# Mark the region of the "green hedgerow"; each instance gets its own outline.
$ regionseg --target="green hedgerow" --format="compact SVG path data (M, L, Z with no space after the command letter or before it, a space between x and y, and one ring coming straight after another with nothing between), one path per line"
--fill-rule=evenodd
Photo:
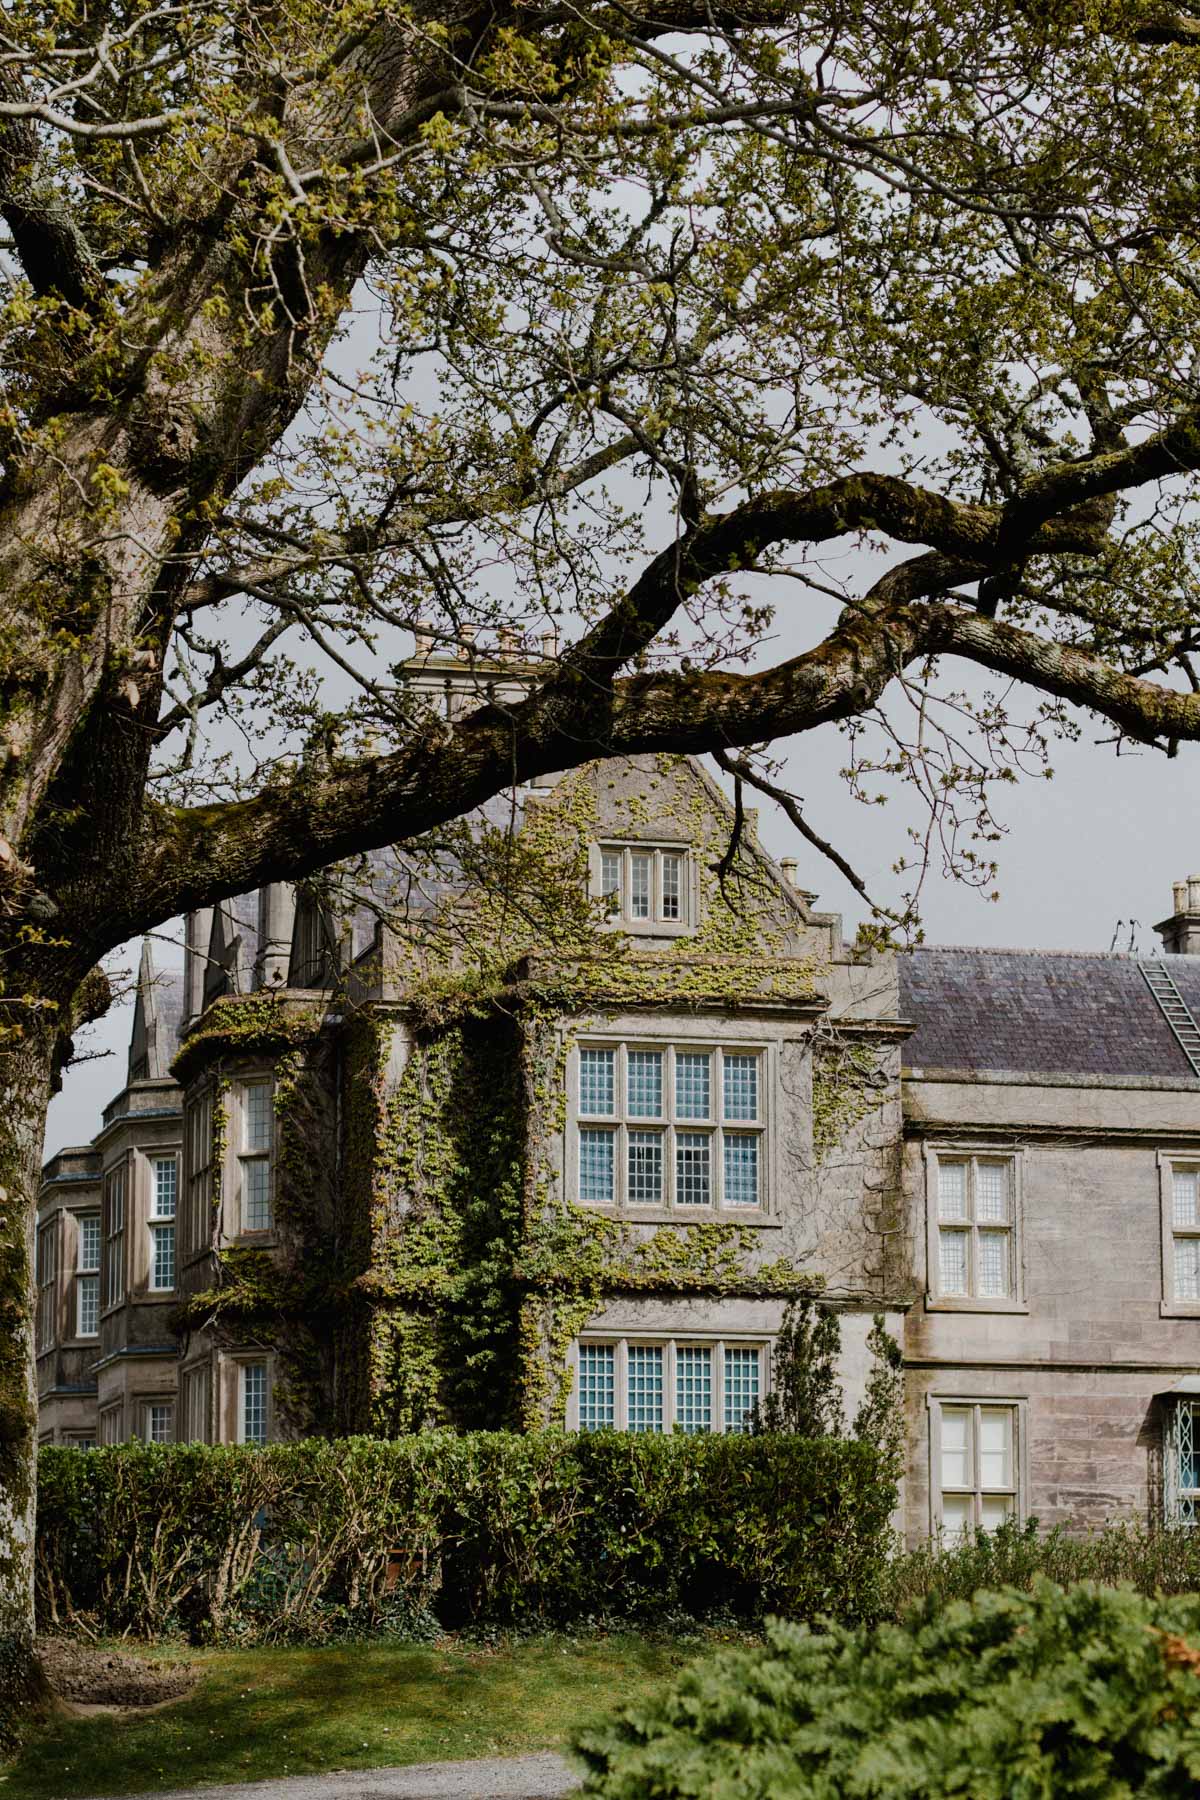
M729 1652L693 1667L666 1698L583 1735L577 1746L591 1773L583 1793L598 1800L863 1800L937 1800L948 1795L979 1800L1110 1800L1193 1795L1200 1789L1200 1596L1148 1601L1130 1589L1083 1584L1068 1590L1040 1581L1029 1595L1009 1588L913 1615L904 1625L812 1632L803 1625L773 1621L762 1649Z

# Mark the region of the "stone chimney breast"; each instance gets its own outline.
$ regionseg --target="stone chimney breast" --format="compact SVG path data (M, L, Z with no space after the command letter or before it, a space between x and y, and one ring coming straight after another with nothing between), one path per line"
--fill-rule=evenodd
M1167 955L1200 955L1200 875L1193 874L1172 883L1173 915L1155 926Z

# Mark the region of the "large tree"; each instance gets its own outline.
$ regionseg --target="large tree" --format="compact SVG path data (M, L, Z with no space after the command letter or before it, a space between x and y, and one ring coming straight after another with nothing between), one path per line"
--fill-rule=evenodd
M977 699L975 725L1002 765L1022 728L1039 734L1071 703L1168 752L1200 734L1193 498L1200 455L1199 22L1129 0L921 0L516 0L13 0L0 33L0 339L0 1333L0 1709L30 1682L34 1406L30 1281L32 1221L46 1102L78 1019L102 1002L92 971L109 948L190 908L438 827L515 781L598 757L650 751L717 752L728 768L771 786L763 747L826 724L875 717L895 692L918 696L919 742L898 731L882 761L917 770L938 664L957 657L1033 690L1027 720ZM531 654L526 697L448 722L416 711L394 669L421 620L445 647L502 626ZM802 653L775 664L763 650L774 612L817 621ZM982 780L950 725L934 787ZM883 551L874 581L838 582L847 537ZM549 615L563 619L564 649L538 649Z

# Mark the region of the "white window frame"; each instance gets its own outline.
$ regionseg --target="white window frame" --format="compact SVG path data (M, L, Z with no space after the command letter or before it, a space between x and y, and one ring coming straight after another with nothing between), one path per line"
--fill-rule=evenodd
M943 1491L969 1495L972 1501L973 1526L978 1529L984 1494L1012 1495L1011 1516L1019 1527L1029 1517L1027 1465L1028 1423L1028 1402L1026 1397L1003 1395L955 1394L942 1393L927 1396L929 1428L930 1529L934 1536L943 1531ZM1011 1415L1012 1445L1012 1484L1005 1488L984 1489L980 1482L979 1409L1007 1411ZM942 1415L945 1408L974 1409L972 1431L973 1486L942 1490Z
M607 924L628 933L661 936L687 935L695 930L698 911L698 888L691 845L685 842L633 840L611 837L596 844L591 851L591 887L594 898L605 899L603 864L604 856L617 856L620 860L619 884L616 895L617 904L610 909ZM649 908L648 917L635 916L632 910L632 857L636 854L651 857ZM680 915L676 920L663 916L662 860L664 856L678 857L680 861Z
M927 1280L925 1302L926 1310L1018 1314L1029 1313L1025 1284L1024 1228L1024 1155L1020 1148L969 1141L924 1146L925 1167ZM952 1295L941 1292L939 1177L940 1164L966 1162L971 1166L967 1184L973 1194L976 1165L980 1162L1003 1162L1009 1165L1012 1214L1009 1230L1011 1294L1007 1297L976 1294ZM973 1203L969 1203L969 1281L975 1285L977 1224L974 1218Z
M269 1071L244 1074L233 1083L229 1097L231 1146L228 1165L232 1176L231 1190L234 1214L233 1235L261 1240L269 1237L275 1232L276 1124L274 1108L275 1090L273 1074ZM245 1171L249 1164L265 1164L267 1173L268 1224L251 1226L247 1222L247 1193ZM266 1150L246 1148L247 1098L250 1089L265 1089L269 1138Z
M235 1414L235 1441L239 1444L249 1443L255 1447L271 1443L274 1435L274 1382L273 1359L269 1354L247 1354L233 1358ZM265 1371L264 1438L248 1440L245 1435L245 1394L247 1369L262 1367Z
M1160 1318L1200 1318L1200 1301L1176 1298L1174 1257L1176 1240L1185 1237L1200 1237L1200 1229L1177 1227L1174 1222L1174 1177L1176 1172L1195 1172L1200 1178L1200 1152L1193 1150L1160 1150L1157 1155L1160 1201L1161 1280Z
M572 1347L570 1362L572 1379L565 1420L567 1430L579 1431L579 1388L580 1350L583 1346L613 1348L615 1356L614 1430L628 1431L628 1348L660 1348L663 1352L663 1436L675 1431L677 1395L677 1351L682 1348L701 1348L712 1352L712 1424L709 1432L698 1435L725 1435L729 1429L725 1420L725 1350L756 1350L759 1357L759 1405L771 1388L770 1340L760 1334L725 1333L719 1336L665 1335L632 1332L623 1334L585 1331Z
M156 1396L145 1399L141 1406L141 1438L148 1443L175 1443L176 1403L172 1396ZM152 1415L156 1409L165 1409L169 1416L168 1435L161 1438L152 1437Z
M86 1342L98 1337L101 1309L101 1294L100 1287L103 1244L101 1212L97 1209L76 1215L76 1265L73 1300L73 1312L74 1336ZM82 1331L84 1283L94 1283L96 1330L89 1332ZM96 1220L96 1260L86 1265L83 1259L84 1224L88 1220Z
M147 1226L149 1258L147 1277L148 1292L157 1295L174 1293L178 1278L178 1247L177 1214L179 1190L179 1159L176 1152L148 1152L149 1178L149 1193ZM171 1165L174 1170L174 1208L169 1212L159 1211L158 1170L160 1165ZM173 1278L169 1284L160 1284L157 1279L157 1251L160 1234L168 1230L171 1234L171 1266Z
M572 1202L600 1212L621 1212L638 1219L706 1220L718 1217L756 1222L769 1217L775 1188L771 1097L774 1091L774 1047L768 1043L705 1039L641 1038L586 1034L573 1044L568 1067L570 1125L567 1154L567 1192ZM630 1132L662 1132L662 1199L658 1202L631 1202L628 1197L628 1147ZM710 1200L700 1205L677 1200L676 1138L678 1133L706 1135L710 1142ZM582 1131L611 1129L614 1145L613 1200L604 1202L583 1199L581 1173ZM631 1052L653 1052L663 1056L663 1109L658 1119L631 1116L628 1106L628 1057ZM727 1137L753 1136L758 1142L758 1201L753 1205L726 1201L724 1148ZM676 1103L675 1059L678 1054L711 1056L710 1109L707 1119L680 1117ZM754 1056L758 1062L758 1119L752 1121L725 1118L724 1056ZM601 1050L614 1052L614 1106L611 1115L582 1113L581 1051Z

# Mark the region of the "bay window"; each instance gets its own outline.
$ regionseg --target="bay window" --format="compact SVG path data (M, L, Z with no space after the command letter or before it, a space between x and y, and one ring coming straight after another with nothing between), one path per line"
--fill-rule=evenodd
M672 1210L685 1214L697 1209L761 1210L766 1202L764 1054L763 1049L632 1044L581 1044L577 1053L576 1191L582 1204Z

